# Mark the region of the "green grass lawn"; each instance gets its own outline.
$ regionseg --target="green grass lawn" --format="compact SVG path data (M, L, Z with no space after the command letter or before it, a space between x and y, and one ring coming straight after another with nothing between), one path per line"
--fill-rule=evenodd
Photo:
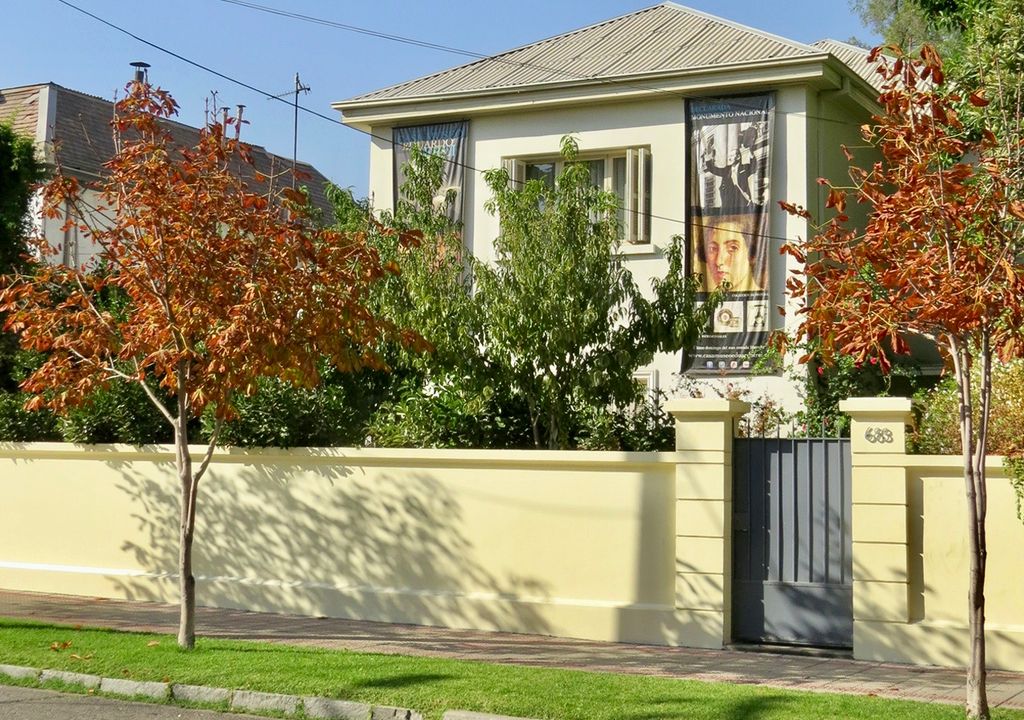
M761 720L823 718L912 718L916 719L963 718L963 708L873 698L777 690L759 687L565 670L521 667L476 662L314 649L276 644L199 638L195 652L179 651L173 636L74 628L0 619L0 663L69 670L99 675L328 697L418 709L430 720L439 720L445 709L460 709L550 720L685 720L703 718L748 718ZM1024 712L997 711L993 717L1024 720Z

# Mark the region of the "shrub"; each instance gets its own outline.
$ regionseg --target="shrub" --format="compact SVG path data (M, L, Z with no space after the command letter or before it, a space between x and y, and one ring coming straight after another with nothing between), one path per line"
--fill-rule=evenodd
M401 383L398 398L382 404L371 420L367 429L368 441L378 447L460 448L523 448L533 446L528 410L523 402L513 398L506 389L490 387L476 389L467 378L451 376L424 384L421 378L413 376Z
M53 413L47 410L31 412L24 410L24 403L32 396L21 392L0 392L0 441L17 442L52 441L62 439L57 424L57 420Z
M605 409L585 408L580 412L581 426L578 430L575 444L579 449L594 450L648 451L672 451L675 446L675 420L663 407L664 394L659 392L655 397L645 392L636 402L624 408L611 408Z
M237 416L222 424L218 442L227 445L258 447L314 447L363 445L366 432L365 426L371 414L383 397L387 397L390 378L384 373L368 371L352 374L324 370L321 385L312 389L296 387L285 381L273 378L259 380L257 393L249 397L240 397L235 401ZM209 413L204 418L204 428L207 436L212 429L212 418Z
M915 452L926 454L959 454L961 450L959 419L959 400L955 377L947 376L935 388L915 394L916 429L912 437L912 446ZM1024 425L1024 361L1020 360L1005 364L993 365L991 409L986 451L990 454L1011 455L1019 453L1023 444L1021 430ZM976 376L981 374L976 366L974 371ZM976 415L981 408L975 407Z
M139 446L147 444L170 442L173 438L171 427L150 402L140 385L117 380L111 382L107 388L95 391L85 403L69 411L58 423L64 441L85 444L108 443L125 443Z

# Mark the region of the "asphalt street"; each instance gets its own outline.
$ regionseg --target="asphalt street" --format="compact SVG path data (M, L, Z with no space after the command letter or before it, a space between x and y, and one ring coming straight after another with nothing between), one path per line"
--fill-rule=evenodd
M176 706L139 703L86 695L60 693L48 690L0 685L0 720L223 720L236 720L251 716L181 708Z

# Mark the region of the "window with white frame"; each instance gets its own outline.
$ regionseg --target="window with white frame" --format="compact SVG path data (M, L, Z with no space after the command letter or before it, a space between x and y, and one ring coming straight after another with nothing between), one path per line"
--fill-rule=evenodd
M617 220L621 241L632 244L650 244L651 186L651 154L647 147L638 147L598 153L581 153L579 161L588 166L593 184L617 197ZM556 178L563 168L563 160L550 158L507 158L502 162L513 184L522 184L531 180L538 180L553 187Z

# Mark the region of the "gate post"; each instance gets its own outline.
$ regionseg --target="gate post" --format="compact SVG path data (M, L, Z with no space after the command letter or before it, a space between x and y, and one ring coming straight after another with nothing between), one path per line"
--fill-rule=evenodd
M839 408L851 417L854 657L858 659L885 660L892 654L884 649L892 644L891 625L911 622L910 597L911 588L908 523L908 487L906 467L906 427L912 422L911 401L905 398L853 398L841 402Z
M680 456L676 469L675 516L675 619L677 624L676 643L688 647L720 648L731 640L732 528L732 502L733 492L732 459L733 427L735 419L749 411L750 405L743 401L714 398L675 399L666 404L666 410L674 416L676 423L676 450Z

